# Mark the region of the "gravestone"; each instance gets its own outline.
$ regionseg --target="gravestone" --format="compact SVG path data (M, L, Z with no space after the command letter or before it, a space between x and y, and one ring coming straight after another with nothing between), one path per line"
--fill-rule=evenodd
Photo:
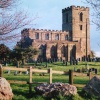
M25 73L27 76L29 72L27 71Z
M72 65L72 60L70 60L70 65Z
M68 62L66 60L66 66L68 66Z
M94 70L95 72L96 75L98 72L98 70L97 69Z
M7 74L10 74L10 70L7 70Z
M18 74L16 70L14 73L14 75L17 75Z
M78 60L76 60L76 65L78 65Z

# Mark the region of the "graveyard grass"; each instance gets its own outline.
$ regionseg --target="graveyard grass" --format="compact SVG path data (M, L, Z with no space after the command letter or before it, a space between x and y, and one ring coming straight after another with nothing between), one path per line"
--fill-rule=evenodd
M42 69L46 69L46 70L50 68L52 68L52 70L61 71L69 71L69 69L75 70L84 68L85 69L86 69L88 65L88 68L97 68L98 70L98 76L100 73L100 62L88 62L88 64L86 67L87 62L79 62L79 64L77 65L70 65L68 62L68 66L67 66L61 62L55 62L53 63L48 63L48 65L49 66L45 67L46 63L38 63L36 67L34 68ZM32 90L32 94L29 94L29 85L27 84L11 84L12 89L14 94L13 100L46 100L46 97L40 96L42 95L37 95L35 92L34 87L39 85L40 84L35 84L31 85L33 86ZM95 98L97 97L88 96L88 94L84 94L86 95L85 98L82 94L82 88L78 88L80 87L76 88L78 89L78 95L74 96L68 97L65 98L60 95L57 98L59 99L54 98L54 100L66 100L70 98L72 100L78 100L76 99L83 100L87 100L91 99L92 100L96 100ZM14 77L14 72L11 72L9 75L5 72L7 71L4 71L3 76L8 80L26 81L28 82L29 80L29 75L25 75L24 71L20 76L19 74L15 76ZM34 73L32 79L33 77L32 81L35 82L48 82L49 84L49 74L45 74L44 76L40 76L40 73ZM57 82L68 83L69 76L67 75L63 75L53 74L53 82ZM74 76L74 84L81 84L86 85L88 83L89 79L89 77L78 76ZM31 64L25 65L28 66L33 66L33 63L29 63ZM12 67L14 66L9 66ZM24 67L23 65L22 67Z

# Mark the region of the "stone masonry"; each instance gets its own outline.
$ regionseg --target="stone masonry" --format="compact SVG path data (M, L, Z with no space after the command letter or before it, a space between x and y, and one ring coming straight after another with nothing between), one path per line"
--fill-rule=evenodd
M38 58L47 59L62 59L68 61L75 59L77 59L81 60L86 58L89 57L90 53L90 33L89 16L89 9L88 7L84 8L86 7L75 6L71 6L64 9L62 9L62 31L55 30L51 30L35 29L26 29L22 30L21 35L21 39L19 43L18 41L18 45L22 47L26 47L31 45L32 46L35 48L40 49L41 53L36 57L36 61ZM27 40L27 42L26 43L22 42L24 41Z

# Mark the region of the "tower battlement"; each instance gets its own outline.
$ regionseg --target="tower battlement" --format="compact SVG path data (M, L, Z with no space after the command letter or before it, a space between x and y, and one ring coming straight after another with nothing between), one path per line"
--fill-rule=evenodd
M62 12L64 12L68 11L72 9L79 10L89 10L89 7L80 6L76 6L72 5L72 6L62 9Z

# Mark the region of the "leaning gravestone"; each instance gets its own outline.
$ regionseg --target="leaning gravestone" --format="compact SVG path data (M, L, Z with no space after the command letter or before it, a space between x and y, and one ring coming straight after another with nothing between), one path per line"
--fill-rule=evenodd
M7 74L10 74L10 70L7 70Z
M94 76L83 89L85 91L92 95L99 96L100 98L100 76Z
M5 78L0 77L0 100L12 100L13 95L12 90L10 86L10 85Z

